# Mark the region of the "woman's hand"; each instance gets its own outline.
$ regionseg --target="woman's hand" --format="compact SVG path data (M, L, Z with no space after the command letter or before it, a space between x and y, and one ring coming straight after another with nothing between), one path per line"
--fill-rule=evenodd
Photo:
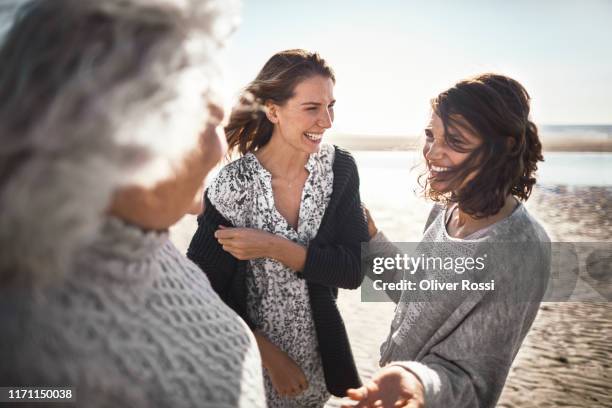
M303 270L306 258L306 248L284 237L275 235L261 230L249 228L234 228L219 226L221 228L215 232L215 236L223 249L239 260L250 260L264 257L273 259L281 263L294 271L299 272Z
M374 221L369 211L366 206L362 202L362 206L364 210L365 215L367 219L368 227L368 233L371 239L377 234L378 230Z
M215 233L215 237L222 246L224 250L239 260L249 260L266 257L270 257L276 237L275 235L261 230L250 228L233 228L222 226Z
M388 408L406 407L411 408L424 408L424 391L423 386L419 379L412 373L403 367L390 365L383 368L376 373L370 382L357 389L351 389L347 390L347 397L358 402L355 406L346 404L342 406L343 408L356 407L365 408L365 407Z
M281 350L264 336L256 332L255 335L260 351L264 368L266 369L273 385L279 395L287 397L295 397L308 389L308 382L302 370L286 353Z

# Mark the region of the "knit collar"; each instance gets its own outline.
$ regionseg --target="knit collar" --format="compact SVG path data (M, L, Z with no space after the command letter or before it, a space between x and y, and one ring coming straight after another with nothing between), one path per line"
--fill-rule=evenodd
M87 276L99 279L109 277L113 280L123 282L133 282L152 279L160 271L155 266L157 255L163 246L169 243L169 231L144 231L115 217L108 217L103 220L98 233L93 242L89 245L77 256L75 272L83 277Z
M115 217L109 216L102 223L99 234L93 245L94 248L119 256L126 259L135 260L149 256L168 240L169 234L167 230L159 231L146 231Z

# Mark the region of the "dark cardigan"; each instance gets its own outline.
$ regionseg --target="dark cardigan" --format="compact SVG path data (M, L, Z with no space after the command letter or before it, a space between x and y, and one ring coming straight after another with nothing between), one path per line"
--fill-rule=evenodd
M353 157L346 151L336 147L333 168L334 177L332 194L316 236L308 245L305 266L299 276L306 279L327 389L335 396L346 396L346 388L355 388L361 385L344 325L336 304L338 288L356 289L363 280L360 257L361 243L369 240L366 222L360 200L358 171ZM255 328L246 312L246 261L239 261L221 248L214 235L219 225L231 226L205 195L205 212L198 217L198 228L189 246L187 256L205 271L213 287L220 297L242 317L250 327Z

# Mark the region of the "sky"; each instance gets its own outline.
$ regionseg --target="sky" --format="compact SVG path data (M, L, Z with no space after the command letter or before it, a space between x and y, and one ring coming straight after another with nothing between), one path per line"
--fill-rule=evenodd
M412 135L420 132L428 120L430 99L459 80L478 73L493 71L511 76L523 84L532 96L532 119L539 124L612 124L612 0L523 0L503 1L489 0L435 1L380 0L372 1L350 0L243 0L240 26L233 36L225 53L227 94L235 97L243 86L253 79L269 57L282 49L301 48L319 52L336 72L336 118L333 129L336 133L366 135Z

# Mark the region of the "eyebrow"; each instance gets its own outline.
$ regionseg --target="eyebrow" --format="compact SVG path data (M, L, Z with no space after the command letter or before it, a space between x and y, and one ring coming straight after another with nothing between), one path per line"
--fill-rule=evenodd
M305 105L313 105L318 106L322 105L321 103L317 102L305 102L301 104L302 106ZM336 103L336 100L334 100L330 102L330 106L331 105Z

